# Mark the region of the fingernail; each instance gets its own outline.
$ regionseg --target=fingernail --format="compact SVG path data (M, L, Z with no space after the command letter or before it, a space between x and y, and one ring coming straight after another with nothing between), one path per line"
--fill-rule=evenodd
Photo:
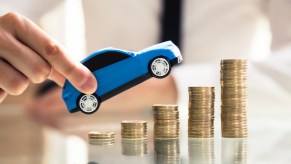
M95 92L96 91L97 83L95 78L91 76L90 75L84 83L83 83L82 87L84 91L86 91L87 94L91 94Z

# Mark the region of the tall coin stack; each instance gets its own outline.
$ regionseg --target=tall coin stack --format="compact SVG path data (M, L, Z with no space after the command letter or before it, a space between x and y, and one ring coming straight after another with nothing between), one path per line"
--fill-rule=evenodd
M247 87L247 60L241 59L231 59L227 60L221 60L221 69L220 73L221 75L220 79L221 83L221 117L222 137L229 138L243 138L247 137L248 132L247 127L246 109Z
M214 137L214 108L215 94L214 87L190 87L188 88L189 96L189 101L188 128L188 137L191 138L210 138Z
M146 121L136 120L126 120L121 122L121 134L122 138L131 139L146 139L147 137L147 123Z
M179 115L178 106L176 105L153 105L154 119L154 137L157 138L179 138L180 134L180 128Z

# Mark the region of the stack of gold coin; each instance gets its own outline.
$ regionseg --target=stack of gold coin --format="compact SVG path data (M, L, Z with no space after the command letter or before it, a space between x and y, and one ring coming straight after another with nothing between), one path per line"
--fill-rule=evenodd
M180 130L179 126L180 124L179 119L179 115L178 106L176 105L153 105L154 119L154 137L157 138L179 138Z
M126 120L121 122L121 134L122 138L133 139L138 139L147 138L147 123L146 121L136 120Z
M188 128L188 137L191 138L210 138L214 137L214 108L215 94L214 87L190 87L188 88L189 96L189 101Z
M122 153L123 155L134 156L142 156L146 154L147 154L147 139L124 139L123 137L122 142Z
M247 137L248 130L247 129L246 101L247 95L247 60L241 59L231 59L227 60L222 60L221 63L221 80L220 78L221 84L221 119L222 133L222 137L231 138L243 138Z
M180 146L179 139L155 139L154 141L155 159L155 163L162 164L179 164L181 160L180 159Z
M114 144L114 140L115 134L112 132L104 132L90 131L88 134L89 144L96 145L112 145Z

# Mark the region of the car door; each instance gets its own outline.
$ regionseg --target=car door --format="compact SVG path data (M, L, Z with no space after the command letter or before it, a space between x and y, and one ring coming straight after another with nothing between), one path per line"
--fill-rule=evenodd
M147 68L146 64L141 61L134 55L129 58L127 58L118 62L114 63L95 72L94 73L98 81L98 86L97 94L101 96L107 93L119 88L128 83L129 83L140 76L147 73Z

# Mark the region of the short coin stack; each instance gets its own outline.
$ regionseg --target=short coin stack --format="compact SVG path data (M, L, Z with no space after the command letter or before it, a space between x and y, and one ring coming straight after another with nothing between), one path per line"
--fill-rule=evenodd
M154 119L154 137L157 138L179 138L180 134L180 127L179 129L180 124L179 119L179 115L178 106L176 105L153 105Z
M214 108L215 94L214 87L190 87L188 88L189 96L189 102L188 127L188 137L191 138L210 138L214 137Z
M122 138L133 139L146 139L147 137L147 123L146 121L136 120L126 120L121 122L121 136Z
M221 83L221 115L222 137L231 138L243 138L247 137L247 132L248 134L247 127L246 108L247 86L247 60L241 59L231 59L227 60L221 60L221 75L220 79Z
M89 142L90 144L95 145L112 145L114 144L114 140L115 134L112 132L104 132L90 131L88 134Z

